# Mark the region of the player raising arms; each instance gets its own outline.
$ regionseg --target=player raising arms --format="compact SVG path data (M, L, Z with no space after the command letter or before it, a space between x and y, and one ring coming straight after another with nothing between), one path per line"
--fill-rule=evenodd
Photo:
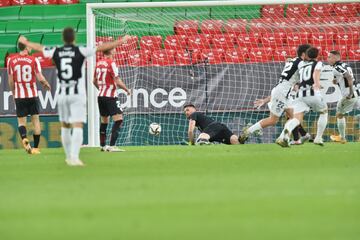
M293 87L298 81L298 78L295 77L295 73L296 73L298 69L298 65L305 57L305 53L311 46L307 44L299 46L297 50L297 57L293 59L289 59L286 63L284 68L282 72L278 83L272 90L270 99L268 98L266 99L271 101L270 108L270 116L267 118L261 120L256 123L248 128L245 129L239 139L241 144L245 143L249 136L253 133L267 127L275 125L279 120L279 119L285 110L287 114L291 119L293 116L292 108L289 105L288 95Z
M38 92L36 84L36 79L40 80L39 81L46 90L50 90L50 85L45 79L41 72L41 67L39 61L34 57L29 55L31 48L27 47L19 41L18 46L20 53L12 57L8 61L8 77L9 85L15 99L16 111L18 122L18 130L24 147L27 153L32 154L39 154L40 152L38 147L40 140L41 129L39 117L39 105ZM33 133L34 144L33 149L30 145L27 135L26 123L28 115L31 115L31 120L34 127Z
M337 104L336 112L337 122L338 129L340 134L339 136L333 135L330 136L331 140L337 142L346 143L346 136L345 132L346 128L346 120L344 115L351 111L355 108L360 108L360 100L359 96L360 94L360 90L354 86L355 80L351 67L341 61L341 54L337 51L330 51L328 58L328 63L334 68L333 70L335 79L334 80L334 84L338 84L342 94L342 98Z
M112 49L128 39L128 37L112 42L105 43L95 48L75 46L75 32L73 28L65 28L62 34L64 45L60 47L47 48L39 44L30 42L24 37L20 36L19 41L35 50L43 52L44 56L48 58L52 58L55 63L57 69L58 87L58 111L61 124L61 137L66 156L66 163L70 166L83 166L84 164L79 158L80 149L83 142L83 125L86 121L86 94L85 71L85 67L84 63L86 58L92 56L98 51L103 51Z
M195 143L202 145L203 144L208 144L211 142L218 142L228 144L239 144L238 136L234 135L230 129L225 125L221 123L217 122L211 118L197 111L196 107L192 104L185 104L183 108L186 116L189 120L188 134L189 142L191 145L195 144L194 137L194 131L196 126L201 132L201 133Z
M119 77L118 69L115 63L112 58L114 53L114 49L102 52L104 53L104 58L98 61L96 65L93 83L99 91L98 98L98 105L101 118L100 133L100 139L101 151L116 152L125 151L114 147L118 136L118 132L122 123L123 119L122 111L120 108L120 104L117 98L117 93L116 91L118 87L126 91L128 95L130 95L130 91ZM111 133L110 146L105 146L106 138L106 132L109 121L109 116L111 116L114 122Z

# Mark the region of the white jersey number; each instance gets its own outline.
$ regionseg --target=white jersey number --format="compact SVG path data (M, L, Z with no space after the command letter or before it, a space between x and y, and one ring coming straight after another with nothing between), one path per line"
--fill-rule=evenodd
M72 61L72 59L70 58L61 58L61 77L65 80L70 80L73 76L73 70L71 65Z
M292 68L293 64L293 62L286 62L285 67L284 65L283 73L282 71L281 76L287 77L288 75L288 71Z
M20 82L30 82L32 79L32 69L30 65L26 65L20 66L22 65L16 65L14 69L16 71L17 77L17 81Z
M309 66L305 66L305 67L300 69L299 71L300 75L300 79L301 83L303 81L307 81L311 79L311 75L312 65L307 65Z
M106 75L107 73L107 68L96 68L96 71L98 84L105 84Z

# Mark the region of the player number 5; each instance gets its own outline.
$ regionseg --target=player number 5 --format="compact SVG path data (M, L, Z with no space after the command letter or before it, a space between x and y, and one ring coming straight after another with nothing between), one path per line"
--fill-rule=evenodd
M71 64L72 63L72 59L70 58L62 58L61 61L61 77L65 80L70 80L73 76L73 72Z

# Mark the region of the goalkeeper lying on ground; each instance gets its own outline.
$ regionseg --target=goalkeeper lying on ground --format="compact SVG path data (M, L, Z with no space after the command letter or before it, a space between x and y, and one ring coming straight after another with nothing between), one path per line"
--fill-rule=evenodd
M239 144L238 137L225 125L216 121L202 113L196 111L196 107L192 104L186 104L183 108L186 116L189 120L189 125L188 132L189 142L192 146L194 143L194 131L196 126L201 133L197 139L195 144L201 144L199 145L208 144L211 142L218 142L226 144Z

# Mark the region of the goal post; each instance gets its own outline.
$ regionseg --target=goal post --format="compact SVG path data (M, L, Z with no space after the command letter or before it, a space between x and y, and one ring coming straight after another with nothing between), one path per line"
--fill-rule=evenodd
M305 32L311 34L306 36L308 41L325 52L331 49L346 51L344 62L349 62L354 71L355 78L359 79L358 49L354 49L359 45L359 7L354 5L357 12L351 17L345 13L338 14L334 4L354 3L356 1L330 0L317 0L316 4L325 4L323 9L312 9L313 0L253 0L233 1L222 1L150 2L122 3L88 3L86 7L87 29L87 45L94 48L97 42L110 41L127 34L135 37L129 43L116 49L115 60L119 68L120 76L130 88L134 90L130 97L119 91L119 98L124 109L124 123L117 145L173 144L185 144L187 127L185 118L182 113L182 105L186 102L195 103L200 111L206 112L217 120L226 123L236 134L240 133L243 127L267 116L269 112L266 106L259 109L254 108L253 101L258 98L266 97L275 85L282 70L285 57L294 57L294 50L297 43L304 43L302 37ZM99 115L97 107L97 90L91 85L96 59L101 53L87 60L88 136L89 146L99 146ZM335 96L340 91L328 81L323 81L324 87L328 90L329 106L332 111L328 134L337 130L334 121ZM263 135L254 137L251 142L272 142L284 120L275 127L265 130ZM354 129L360 127L355 116L358 112L353 112L350 118L353 123L347 126L352 140L360 136ZM157 122L162 125L163 133L158 136L149 136L148 125L152 122ZM264 6L283 6L282 16L264 12ZM335 39L336 33L351 29L351 40ZM308 132L314 132L314 114L310 114L306 119ZM292 14L291 4L304 4L305 8L301 7ZM318 40L311 40L310 35L317 32L321 33ZM322 37L329 36L331 31L331 38L323 41ZM331 5L331 14L326 12ZM302 13L304 17L298 18Z

